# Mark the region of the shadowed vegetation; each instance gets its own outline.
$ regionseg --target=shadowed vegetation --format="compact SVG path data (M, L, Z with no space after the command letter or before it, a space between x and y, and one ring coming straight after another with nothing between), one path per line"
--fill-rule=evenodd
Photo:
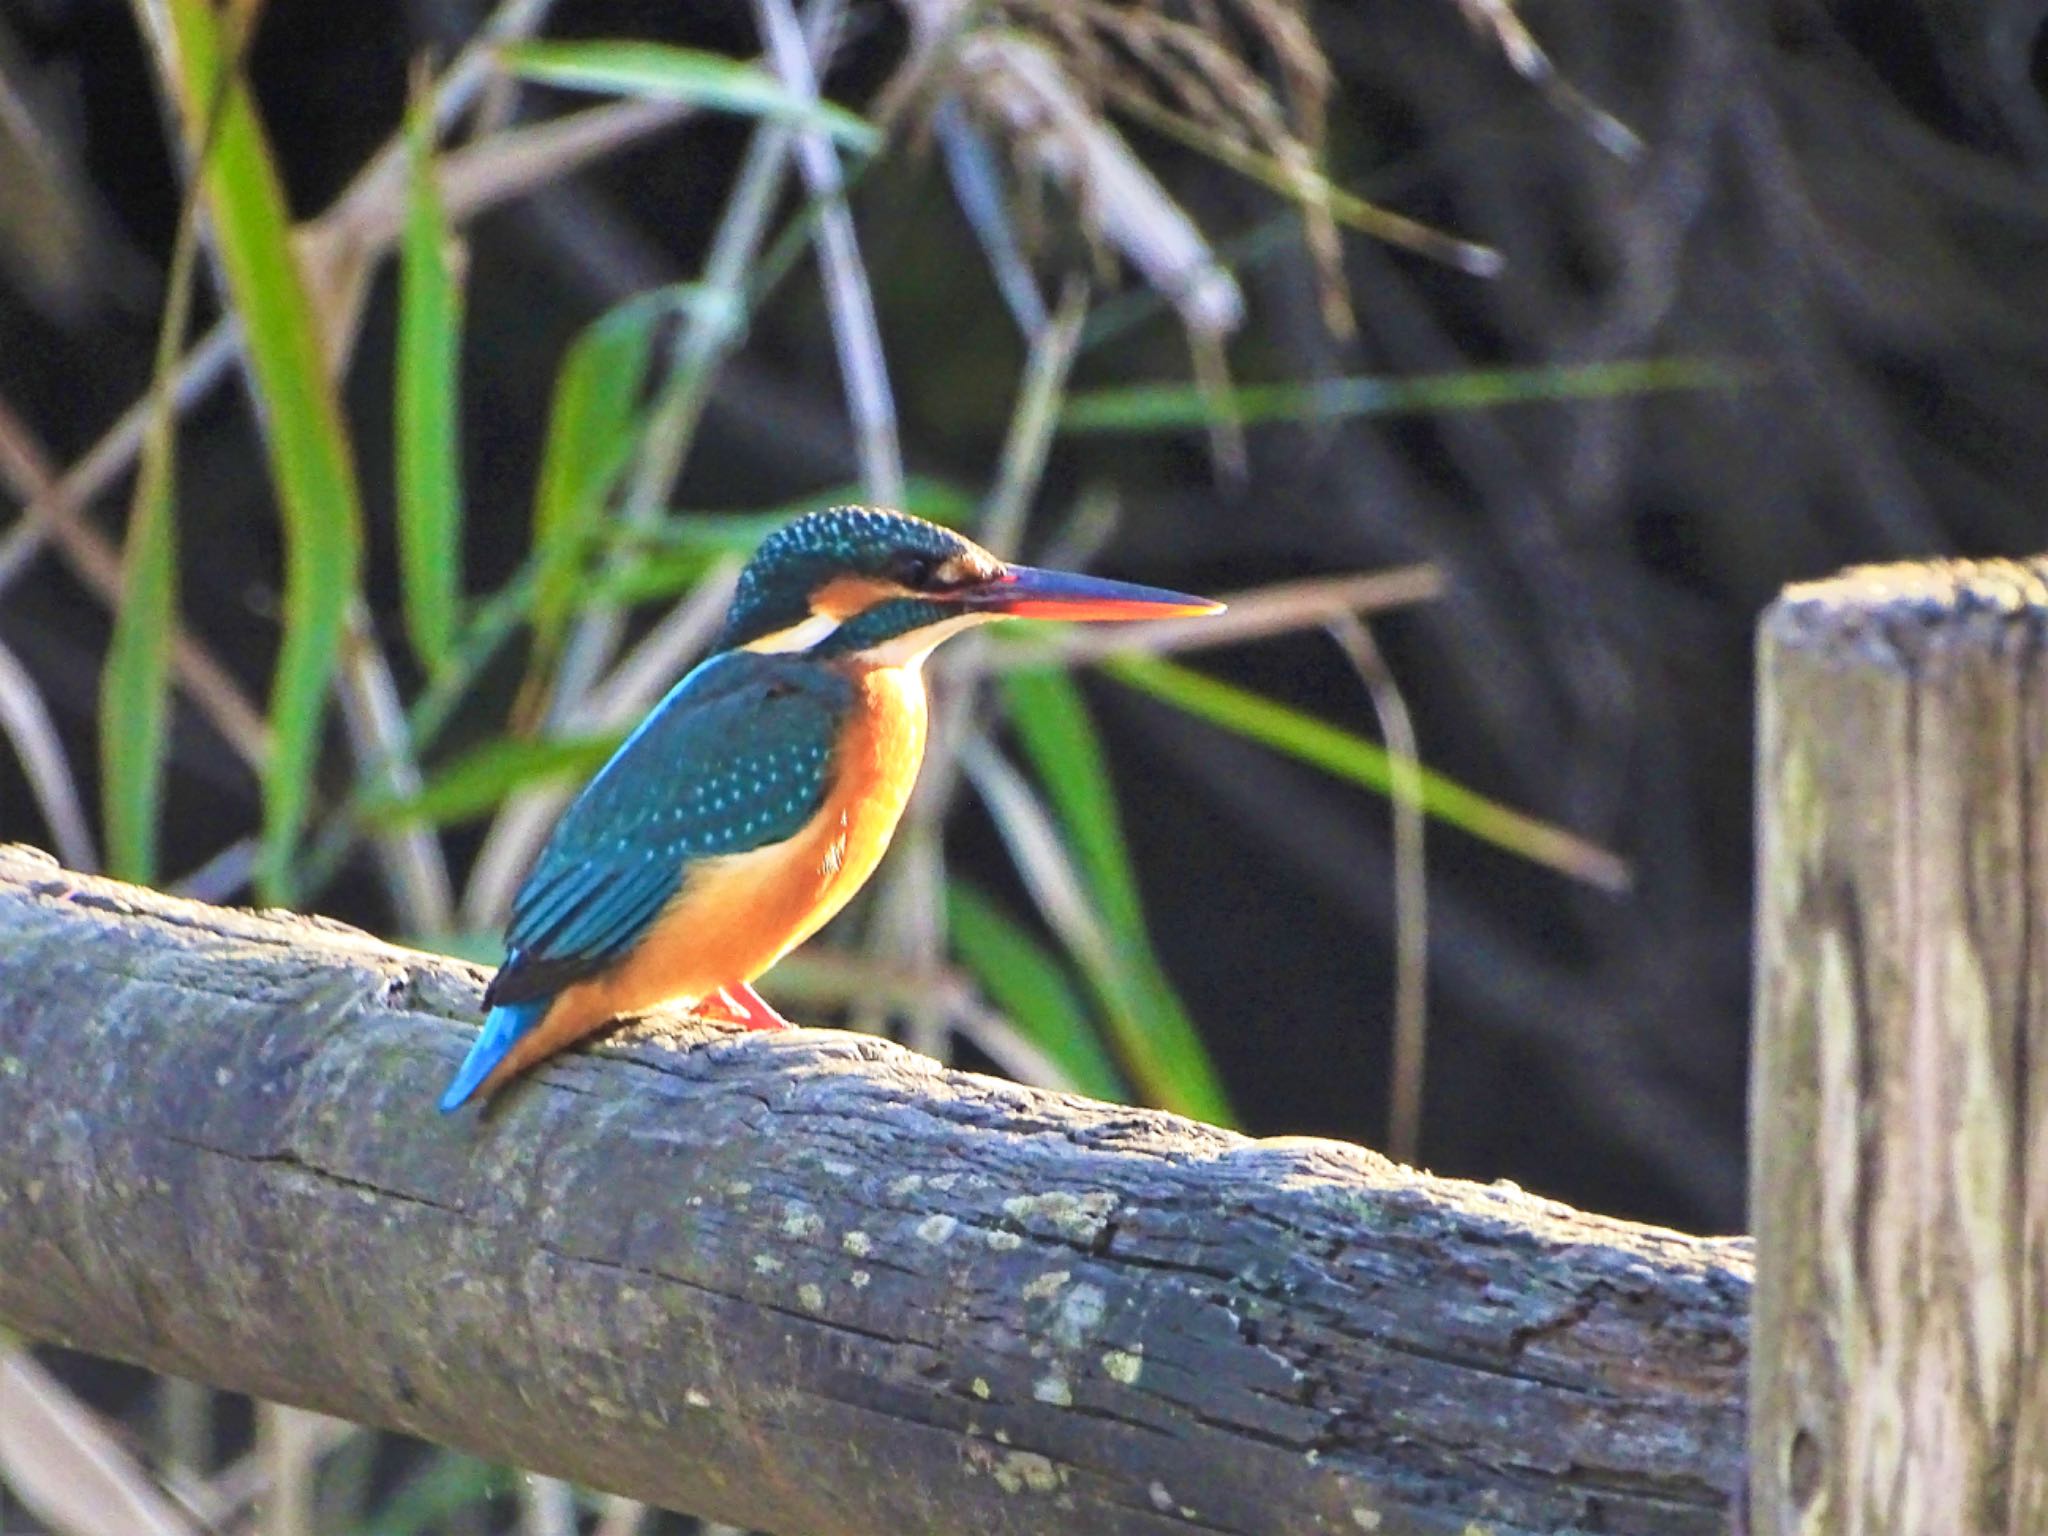
M1016 554L1229 597L1229 621L1099 637L1005 632L940 653L935 751L896 850L860 904L763 988L799 1018L888 1032L944 1059L1266 1130L1320 1130L1690 1227L1738 1224L1748 876L1748 623L1779 581L1884 554L2015 551L2038 539L2046 115L1999 22L1880 7L1922 50L1788 7L1774 18L1700 0L1518 17L1488 0L1430 6L771 0L707 7L433 0L341 6L34 0L0 17L0 833L209 898L287 903L488 963L516 884L568 794L711 640L739 560L787 516L835 500L889 500ZM274 1531L637 1528L646 1513L166 1383L64 1370L137 1432L154 1480L17 1350L0 1473L49 1525L100 1530L241 1528L260 1488ZM60 1444L105 1464L81 1525L43 1505ZM105 1524L135 1485L174 1497L161 1525Z

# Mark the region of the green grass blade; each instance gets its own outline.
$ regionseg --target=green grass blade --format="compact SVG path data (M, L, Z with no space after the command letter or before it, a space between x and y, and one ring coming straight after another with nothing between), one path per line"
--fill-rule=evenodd
M657 324L690 290L669 288L634 297L589 324L573 342L558 373L537 487L534 520L535 571L533 621L540 658L549 658L582 599L584 569L610 493L629 460L641 426L643 389Z
M618 535L609 548L613 558L597 585L585 593L584 601L635 602L669 598L693 588L708 570L727 558L749 556L761 541L796 517L821 508L860 502L863 493L858 485L830 487L773 510L761 512L689 512L675 514L653 524L637 526L621 521L607 527ZM910 476L899 509L953 528L973 519L979 505L974 497L952 483L931 477Z
M272 690L273 751L264 771L265 824L257 884L267 902L291 903L293 855L310 803L327 702L348 608L360 582L361 522L353 458L327 368L321 329L292 249L286 200L253 102L244 82L230 76L230 61L210 0L170 0L180 78L174 82L188 139L196 150L213 101L220 100L217 132L199 172L228 299L243 321L247 369L257 403L285 533L284 634Z
M1120 1076L1104 1049L1088 1010L1065 967L1055 955L976 887L958 879L949 882L947 893L948 940L995 1007L1056 1064L1075 1092L1119 1102L1128 1096Z
M380 1511L358 1528L359 1536L416 1536L448 1529L493 1494L506 1491L515 1475L500 1467L457 1452L435 1449L396 1489Z
M465 821L492 811L514 791L539 782L586 779L618 749L624 734L612 732L582 736L535 739L503 738L481 746L431 774L417 795L402 800L385 797L366 800L361 811L365 819L378 827L422 823L441 825Z
M1232 1111L1200 1035L1154 952L1098 732L1074 683L1063 671L1034 670L1013 672L1002 680L1008 717L1048 796L1061 833L1112 941L1104 954L1075 954L1108 1014L1119 1049L1135 1080L1154 1102L1217 1123L1229 1123Z
M408 177L406 218L401 247L394 422L399 548L405 618L413 647L431 674L443 671L454 650L460 599L463 508L460 469L458 390L463 299L459 278L461 258L437 182L430 98L419 91L407 117Z
M828 102L814 102L794 93L759 66L714 53L642 40L527 42L503 47L499 54L507 69L527 80L565 88L690 102L705 108L784 121L798 127L821 130L849 149L869 153L880 142L876 129L857 114Z
M1320 172L1306 165L1289 165L1195 119L1156 102L1143 92L1127 89L1115 91L1115 109L1262 184L1307 212L1320 213L1337 223L1482 277L1497 277L1506 265L1501 253L1490 247L1457 237L1373 203L1328 181Z
M1688 390L1733 388L1756 380L1756 371L1744 364L1695 356L1528 368L1476 369L1403 378L1364 377L1235 385L1224 392L1225 401L1242 424L1326 421L1373 415L1408 414ZM1061 413L1061 426L1073 432L1153 432L1209 429L1219 409L1196 384L1127 385L1071 394Z
M1197 1029L1147 940L1136 946L1121 946L1106 955L1074 955L1108 1023L1119 1055L1148 1102L1195 1119L1226 1127L1237 1124L1234 1110Z
M724 557L714 551L708 539L704 545L681 544L667 548L657 547L633 551L616 563L600 570L584 590L587 602L603 605L628 605L669 600L693 590ZM748 551L757 540L745 543Z
M1001 679L1007 717L1059 815L1064 830L1103 915L1121 937L1144 934L1142 903L1130 862L1112 782L1100 739L1075 680L1063 670L1017 670Z
M533 579L529 561L497 591L480 599L468 614L446 669L432 677L407 707L408 731L418 754L428 753L463 703L469 698L481 673L491 664L526 622L532 606Z
M1112 677L1184 711L1381 794L1390 794L1394 768L1386 751L1377 743L1265 696L1156 657L1129 655L1104 660L1103 669ZM1503 806L1431 769L1421 771L1422 809L1437 820L1507 851L1611 891L1626 890L1631 877L1624 860L1568 832Z
M145 429L123 555L122 593L101 678L99 705L103 806L109 873L144 885L157 879L163 771L170 715L170 671L177 617L177 554L175 520L176 439L173 376L189 324L199 243L198 209L189 200L181 210L166 287L166 304L155 350L150 414ZM210 155L224 102L218 93L202 106L199 158Z
M169 720L169 672L178 605L174 512L174 432L167 392L160 390L145 439L129 521L124 557L122 594L101 682L99 719L108 871L120 878L148 885L156 882L163 768ZM175 331L167 318L166 333L182 335L188 282L174 286L171 304L178 313Z
M767 510L736 512L690 511L674 516L642 533L650 537L693 543L707 541L719 554L749 554L755 543L797 516L826 507L859 504L865 491L858 481L824 487ZM964 527L977 516L980 499L958 483L935 475L907 475L903 495L897 509L948 527Z

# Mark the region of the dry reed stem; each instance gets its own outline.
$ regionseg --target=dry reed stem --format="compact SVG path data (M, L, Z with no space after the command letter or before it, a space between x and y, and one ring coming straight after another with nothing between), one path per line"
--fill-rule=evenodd
M32 675L7 646L0 641L0 730L11 742L60 859L72 867L95 873L99 866L90 830L64 746Z
M861 458L863 482L870 498L884 505L898 505L903 497L904 478L896 415L873 299L850 209L846 202L837 148L822 130L799 130L796 139L797 159L810 193L820 209L814 237L841 372ZM818 81L805 36L789 0L754 0L773 71L794 94L808 102L819 99Z
M1428 1028L1427 995L1428 917L1422 772L1418 741L1406 701L1368 627L1349 611L1331 620L1326 628L1351 663L1366 689L1388 753L1388 798L1393 817L1393 867L1395 930L1395 1001L1386 1152L1397 1160L1412 1165L1418 1161L1423 1109Z

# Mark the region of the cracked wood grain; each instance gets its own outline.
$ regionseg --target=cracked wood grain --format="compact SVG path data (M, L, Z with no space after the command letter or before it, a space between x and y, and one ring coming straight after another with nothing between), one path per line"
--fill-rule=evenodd
M1740 1470L1749 1247L1590 1216L1513 1189L1434 1179L1333 1141L1248 1139L1168 1115L1033 1091L950 1070L880 1040L822 1030L736 1036L682 1020L651 1021L546 1068L485 1115L438 1116L433 1098L472 1037L480 984L473 967L389 947L331 923L203 907L63 871L25 849L0 855L0 1319L36 1336L462 1447L474 1453L786 1536L895 1536L898 1532L1123 1533L1721 1533Z
M1756 1536L2029 1536L2048 1527L2048 1118L2043 1115L2048 968L2040 930L2048 898L2048 823L2037 780L2048 732L2048 563L1880 567L1789 590L1764 622L1761 652L1759 951L1753 1091L1752 1203L1758 1246L1751 1503Z

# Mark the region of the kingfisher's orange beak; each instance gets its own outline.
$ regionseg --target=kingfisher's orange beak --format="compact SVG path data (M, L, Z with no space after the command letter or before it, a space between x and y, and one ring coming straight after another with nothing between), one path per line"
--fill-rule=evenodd
M1093 621L1123 621L1202 616L1223 612L1225 605L1209 599L1158 588L1012 564L1002 574L964 593L961 601L969 608L1016 617Z

